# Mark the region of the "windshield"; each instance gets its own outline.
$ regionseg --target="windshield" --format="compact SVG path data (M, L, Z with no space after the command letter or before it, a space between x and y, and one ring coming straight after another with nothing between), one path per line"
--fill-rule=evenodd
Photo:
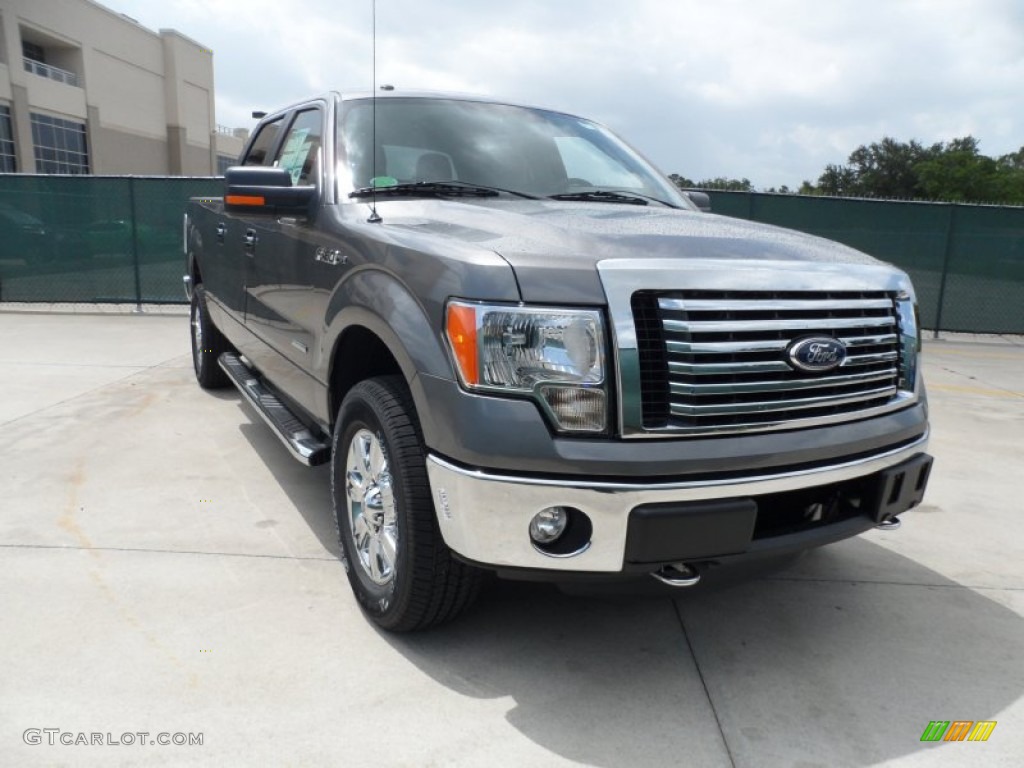
M376 154L371 149L373 142L373 103L368 98L346 102L338 139L344 158L339 165L342 196L371 186L380 189L411 183L455 181L535 197L547 197L599 190L613 190L640 195L678 207L691 207L679 192L626 144L597 123L560 113L494 103L444 99L386 97L376 101Z

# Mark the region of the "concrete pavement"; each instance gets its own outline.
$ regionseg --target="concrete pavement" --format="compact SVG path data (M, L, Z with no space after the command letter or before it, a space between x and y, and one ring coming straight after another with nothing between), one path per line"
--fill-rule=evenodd
M299 466L234 392L203 393L193 381L185 316L97 316L0 313L0 705L0 765L124 765L633 766L1011 766L1024 754L1024 484L1024 345L938 341L925 345L937 463L926 505L906 515L900 532L874 532L809 554L784 568L675 598L569 597L543 585L496 584L464 620L432 632L399 638L375 631L359 613L337 559L326 470ZM25 744L27 728L123 739L124 733L202 734L203 745L99 745ZM923 744L919 740L929 720L997 720L988 743Z

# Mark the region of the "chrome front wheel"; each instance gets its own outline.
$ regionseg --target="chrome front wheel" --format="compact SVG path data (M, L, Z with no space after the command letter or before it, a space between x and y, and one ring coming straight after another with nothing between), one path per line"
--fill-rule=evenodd
M373 583L382 586L387 585L394 577L398 559L399 534L391 476L386 455L380 438L366 429L360 429L351 440L346 460L346 495L352 542L359 564Z
M450 620L471 604L480 589L481 573L453 557L440 532L428 480L423 440L412 397L404 380L398 376L382 376L363 380L351 388L340 405L332 443L331 482L333 507L346 574L359 605L378 626L391 631L410 631L422 629Z

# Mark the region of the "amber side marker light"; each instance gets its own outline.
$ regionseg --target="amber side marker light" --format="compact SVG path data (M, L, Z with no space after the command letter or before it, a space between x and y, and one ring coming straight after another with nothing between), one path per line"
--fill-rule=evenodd
M449 304L447 310L446 332L453 351L464 382L468 387L479 383L478 354L476 320L476 312L474 307L456 304Z
M265 198L261 196L231 195L225 196L225 203L229 205L256 206L265 206Z

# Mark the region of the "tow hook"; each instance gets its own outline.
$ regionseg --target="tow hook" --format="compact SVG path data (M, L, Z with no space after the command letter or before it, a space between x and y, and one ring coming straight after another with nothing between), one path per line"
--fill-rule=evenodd
M700 572L693 566L682 563L674 563L662 567L656 571L652 571L650 575L657 580L670 586L677 587L688 587L696 585L701 579Z

